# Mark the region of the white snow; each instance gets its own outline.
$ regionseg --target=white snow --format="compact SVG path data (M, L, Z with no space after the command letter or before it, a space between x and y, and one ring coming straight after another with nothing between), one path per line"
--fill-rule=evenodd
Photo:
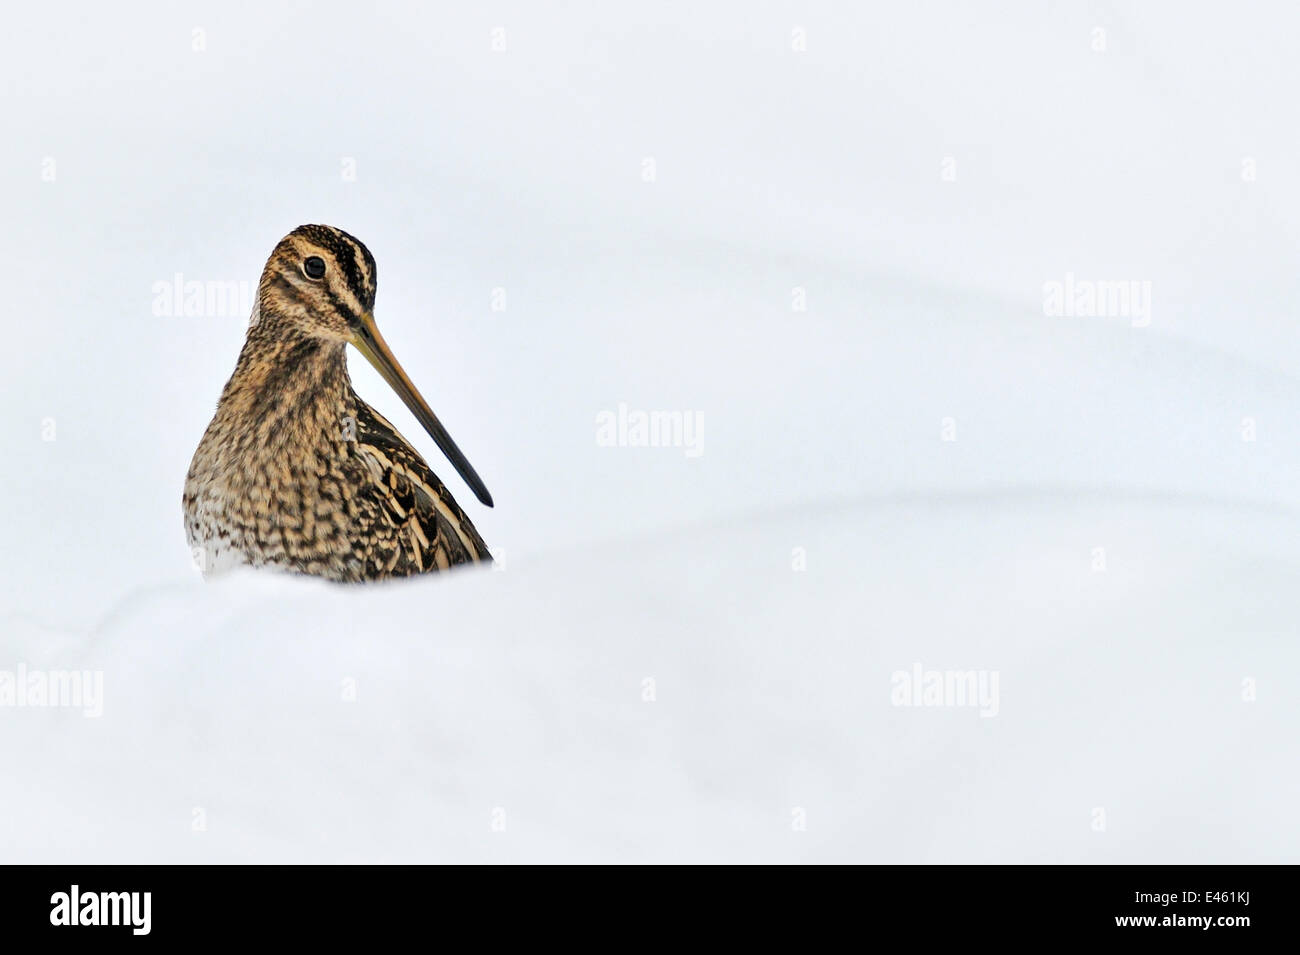
M1289 49L1296 14L1234 20L1209 3L1006 8L666 4L626 17L500 3L481 13L322 4L268 11L251 3L180 16L164 3L130 15L89 6L70 22L23 7L0 43L9 131L0 164L9 228L0 232L0 275L10 301L0 497L0 679L18 669L101 673L104 709L0 705L0 860L25 862L468 861L1296 862L1300 535L1300 339L1296 323L1300 135L1287 117L1300 70ZM378 321L400 359L491 488L498 507L481 509L380 379L354 360L356 388L419 445L503 559L500 567L364 589L251 571L205 584L190 567L179 513L183 473L240 346L246 315L155 315L155 282L253 282L276 239L306 220L336 223L366 241L379 261ZM1151 282L1151 322L1044 314L1043 284L1076 280ZM915 668L996 675L997 708L894 706L895 675ZM692 415L698 447L601 447L596 421L618 407Z

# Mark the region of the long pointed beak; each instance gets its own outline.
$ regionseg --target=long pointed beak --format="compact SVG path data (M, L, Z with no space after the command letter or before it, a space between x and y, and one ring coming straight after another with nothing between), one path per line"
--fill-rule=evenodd
M360 330L353 335L351 341L399 396L419 421L479 500L488 507L493 506L493 500L484 483L427 404L396 359L378 330L372 313L362 315Z

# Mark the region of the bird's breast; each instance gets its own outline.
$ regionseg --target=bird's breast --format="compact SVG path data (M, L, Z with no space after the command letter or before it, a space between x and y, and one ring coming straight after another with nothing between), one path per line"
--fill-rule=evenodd
M184 504L187 533L195 561L207 574L240 563L310 565L344 551L358 512L353 489L359 484L357 472L362 468L347 439L345 414L330 414L322 421L319 416L271 429L239 430L216 418L196 451L185 485Z

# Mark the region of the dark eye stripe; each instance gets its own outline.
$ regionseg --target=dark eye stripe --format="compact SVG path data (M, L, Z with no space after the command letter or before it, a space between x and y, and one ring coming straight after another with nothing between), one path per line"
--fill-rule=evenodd
M360 316L335 293L332 291L326 291L331 302L340 314L344 315L351 325L360 325Z
M359 325L360 317L349 304L345 302L334 292L326 288L325 293L336 310L346 318L351 325ZM298 299L302 296L300 289L281 273L277 272L270 277L276 288L288 293L293 298Z

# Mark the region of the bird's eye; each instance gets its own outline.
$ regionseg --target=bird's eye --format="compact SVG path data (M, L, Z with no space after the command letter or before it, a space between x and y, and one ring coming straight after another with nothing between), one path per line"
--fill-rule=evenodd
M322 279L326 271L326 266L324 260L318 256L313 256L306 258L303 264L304 273L310 278L316 280Z

